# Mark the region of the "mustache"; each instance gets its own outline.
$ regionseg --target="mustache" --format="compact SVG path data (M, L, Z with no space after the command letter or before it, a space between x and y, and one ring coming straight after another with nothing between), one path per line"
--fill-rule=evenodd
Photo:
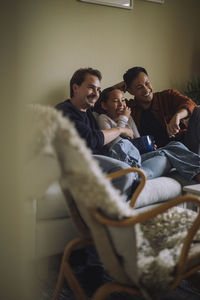
M91 99L96 98L96 95L95 94L91 94L87 96L87 99Z

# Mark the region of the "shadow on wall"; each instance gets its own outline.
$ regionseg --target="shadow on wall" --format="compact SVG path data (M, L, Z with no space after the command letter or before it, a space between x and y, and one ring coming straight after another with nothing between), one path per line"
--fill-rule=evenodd
M45 105L55 106L56 104L65 100L69 98L70 92L69 84L68 81L65 85L61 85L54 88L54 90L49 90L49 94L46 95L40 103L44 104Z

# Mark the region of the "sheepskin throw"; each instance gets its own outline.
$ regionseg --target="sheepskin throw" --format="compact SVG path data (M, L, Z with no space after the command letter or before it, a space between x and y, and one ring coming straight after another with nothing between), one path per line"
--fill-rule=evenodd
M186 236L193 222L197 215L194 211L184 209L180 207L176 207L171 209L167 212L156 217L136 227L138 246L137 244L138 252L138 267L141 286L145 286L145 289L151 297L149 299L155 299L155 295L163 294L163 291L167 290L168 285L172 281L175 268L179 258L185 236ZM200 251L200 230L199 230L193 240L189 254L191 253L193 246L199 243L198 251Z

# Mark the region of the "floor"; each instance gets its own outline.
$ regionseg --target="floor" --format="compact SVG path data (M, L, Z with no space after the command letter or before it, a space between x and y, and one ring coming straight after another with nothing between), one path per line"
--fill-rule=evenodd
M88 299L92 300L91 296L98 287L98 286L107 281L110 281L111 279L105 271L101 263L100 262L96 253L92 247L88 247L88 249L84 250L83 249L75 251L71 259L71 265L73 270L82 286L88 295ZM41 276L40 272L39 288L38 295L37 299L42 300L48 300L52 299L53 292L55 287L58 274L61 256L56 256L51 258L48 271L48 276ZM182 281L179 287L174 291L169 294L162 299L164 300L200 300L200 292L190 286L192 285L186 281ZM143 298L136 296L124 294L115 293L108 297L107 300L143 300ZM66 282L65 283L62 290L60 294L59 300L76 300Z

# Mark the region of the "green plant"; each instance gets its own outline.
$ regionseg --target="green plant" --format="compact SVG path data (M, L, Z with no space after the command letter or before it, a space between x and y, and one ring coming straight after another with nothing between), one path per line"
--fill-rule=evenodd
M191 98L195 103L199 105L200 103L200 77L197 78L191 81L188 81L186 88L186 90L184 92L187 96Z

